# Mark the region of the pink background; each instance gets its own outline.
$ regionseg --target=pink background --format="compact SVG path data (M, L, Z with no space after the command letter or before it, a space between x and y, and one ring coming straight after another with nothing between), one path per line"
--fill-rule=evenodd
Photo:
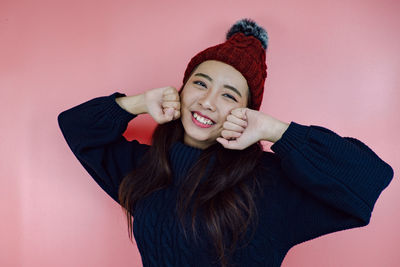
M141 259L135 244L129 242L124 215L119 206L98 187L70 151L58 127L57 116L60 112L95 97L107 95L117 91L132 95L152 88L168 86L180 87L186 65L196 52L223 41L225 33L236 20L246 17L252 18L268 30L270 43L267 55L268 73L262 111L287 122L293 121L308 125L320 125L333 130L342 136L352 136L362 140L395 169L395 178L378 200L370 223L367 227L338 232L299 245L290 250L282 266L322 266L326 267L349 266L400 266L400 210L398 206L400 198L400 187L397 177L400 164L400 146L398 139L400 128L400 55L400 2L394 0L302 1L240 1L232 2L211 0L197 1L136 1L120 0L98 1L78 0L49 1L0 0L0 35L1 149L0 210L1 214L0 241L0 266L56 266L60 267L95 266L141 266ZM155 124L144 115L136 119L125 134L128 139L136 138L146 143ZM134 134L131 128L144 126L149 129L140 135Z

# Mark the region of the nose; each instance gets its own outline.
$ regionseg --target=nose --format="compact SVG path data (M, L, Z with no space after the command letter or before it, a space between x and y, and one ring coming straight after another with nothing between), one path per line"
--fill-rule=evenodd
M204 94L198 101L201 106L205 109L207 109L211 111L215 111L216 108L215 103L215 98L214 94L213 94L211 89L208 89Z

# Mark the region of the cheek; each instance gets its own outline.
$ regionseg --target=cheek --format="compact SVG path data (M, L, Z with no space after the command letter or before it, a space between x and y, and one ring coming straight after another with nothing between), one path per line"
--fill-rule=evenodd
M225 122L227 117L231 112L234 108L226 108L222 110L220 110L220 118L222 119L220 119L222 123Z
M188 108L190 106L190 102L188 98L186 97L182 97L184 98L181 98L180 102L181 106L181 110L182 108L184 109Z
M182 92L180 100L182 108L183 107L190 107L194 103L196 99L196 95L188 88L184 95Z
M182 96L180 101L181 107L181 113L183 117L187 117L190 116L191 118L191 111L190 113L191 106L192 104L191 99L186 96Z

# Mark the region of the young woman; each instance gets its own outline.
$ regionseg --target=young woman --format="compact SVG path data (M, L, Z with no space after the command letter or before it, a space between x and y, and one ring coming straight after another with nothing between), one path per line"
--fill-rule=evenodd
M307 126L292 122L288 124L259 111L266 75L265 53L268 39L266 31L249 18L235 23L227 33L225 42L205 49L192 58L185 72L182 86L179 91L172 87L155 88L139 95L129 96L118 92L90 100L60 113L58 117L59 126L70 148L82 165L105 192L121 205L126 214L130 239L134 235L145 266L279 266L290 248L299 243L333 232L368 225L375 201L393 178L393 169L362 142L352 137L342 137L327 128L313 125ZM152 145L141 144L136 140L128 141L122 136L130 120L143 113L149 113L158 124L152 136ZM272 141L271 152L262 151L261 140Z

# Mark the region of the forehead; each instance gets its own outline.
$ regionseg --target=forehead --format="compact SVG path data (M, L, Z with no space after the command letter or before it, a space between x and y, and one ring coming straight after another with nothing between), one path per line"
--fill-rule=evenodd
M207 60L198 65L196 69L193 71L192 76L199 72L206 74L212 78L213 82L217 82L231 85L244 92L248 91L248 85L246 80L244 76L237 70L232 66L223 62L214 60Z

